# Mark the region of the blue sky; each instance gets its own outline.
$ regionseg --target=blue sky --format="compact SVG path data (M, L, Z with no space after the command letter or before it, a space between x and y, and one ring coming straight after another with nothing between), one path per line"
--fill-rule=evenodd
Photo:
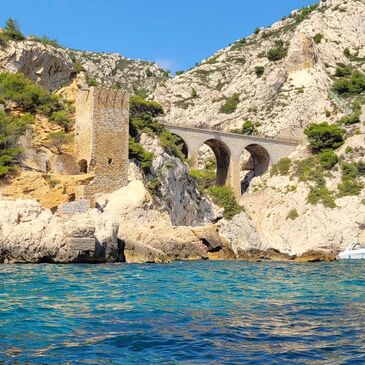
M16 18L25 34L47 35L58 40L64 46L76 49L120 53L127 57L155 61L172 71L184 70L238 39L251 34L256 27L269 25L287 15L293 10L312 4L314 0L179 0L26 0L5 1L1 6L0 23L4 24L5 20L10 17Z

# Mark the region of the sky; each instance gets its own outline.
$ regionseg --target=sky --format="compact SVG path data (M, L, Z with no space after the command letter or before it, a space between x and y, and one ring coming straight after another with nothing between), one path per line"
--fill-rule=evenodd
M19 23L24 34L46 35L53 39L57 39L60 44L69 48L101 52L118 53L130 58L154 61L173 72L187 69L238 39L248 36L258 27L268 26L294 10L314 3L314 0L149 0L14 0L1 3L0 26L10 17L15 18Z

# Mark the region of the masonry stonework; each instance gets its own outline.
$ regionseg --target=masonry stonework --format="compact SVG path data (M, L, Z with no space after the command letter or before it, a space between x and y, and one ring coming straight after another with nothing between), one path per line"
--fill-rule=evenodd
M76 194L76 199L88 199L93 202L98 195L110 193L128 184L128 150L129 128L129 98L127 93L122 91L105 88L92 87L89 89L79 90L76 101L76 135L75 137L77 160L80 173L92 173L95 177L89 185L81 186L79 190Z
M183 139L187 147L189 158L196 163L200 147L204 144L208 145L213 151L216 157L217 163L217 185L227 185L231 186L238 201L241 197L240 160L241 155L245 149L251 154L253 160L255 176L259 176L266 172L271 165L277 163L280 159L289 155L297 148L298 142L236 134L213 130L164 124L166 128Z

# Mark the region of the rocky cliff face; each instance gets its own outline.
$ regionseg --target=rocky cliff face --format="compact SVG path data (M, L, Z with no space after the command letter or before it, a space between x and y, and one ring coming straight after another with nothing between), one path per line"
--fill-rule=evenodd
M141 60L135 60L129 59L118 54L112 54L66 50L74 61L78 63L86 73L88 82L95 82L100 85L118 87L131 93L142 93L148 95L152 94L159 84L164 84L170 77L169 73L154 63Z
M78 74L80 74L79 82L84 85L95 84L121 88L131 93L143 93L148 95L153 93L158 84L164 84L170 77L169 73L161 68L156 63L139 60L132 60L117 54L100 53L72 50L45 44L30 38L24 41L16 42L12 41L0 49L0 71L21 72L37 83L49 90L54 91L71 84Z
M167 154L153 137L143 134L140 141L144 148L155 154L148 182L134 163L130 164L130 185L98 201L102 211L93 210L70 220L69 224L34 202L0 202L4 213L0 218L0 261L36 262L45 260L57 262L98 261L114 261L120 259L121 245L127 262L162 262L178 259L237 258L264 258L273 250L269 257L282 258L275 250L284 253L286 258L315 250L334 254L353 241L365 242L365 210L363 189L355 196L339 196L337 187L342 178L339 164L324 177L328 188L334 193L336 206L331 208L308 203L309 185L292 176L292 172L286 176L272 176L268 174L254 179L248 191L240 200L246 210L229 221L222 220L214 226L210 224L220 218L222 212L198 192L189 175L189 167L180 160ZM241 127L244 120L252 120L260 135L302 138L303 128L310 123L326 119L333 122L348 112L346 103L332 97L329 92L333 84L333 75L338 64L350 65L355 69L365 71L365 4L363 0L327 0L312 8L294 12L287 18L218 52L198 66L173 79L156 65L147 62L129 60L121 56L59 49L32 41L14 42L0 52L0 68L14 72L20 71L51 91L72 84L63 93L74 92L77 88L75 71L79 71L78 84L97 83L126 89L131 92L144 92L162 103L166 112L165 119L171 123L228 130ZM337 153L343 161L363 161L364 127L359 124L347 129L347 142ZM69 239L94 236L99 251L93 253L88 251L75 252L69 244ZM307 158L310 154L304 143L290 158L295 162ZM111 221L119 225L119 242L112 236ZM22 199L26 198L29 190L23 178ZM358 182L365 184L363 175ZM59 185L63 197L65 189ZM48 189L41 194L48 195Z
M53 91L70 84L72 78L74 74L72 60L64 49L41 44L37 41L27 40L22 42L10 42L7 46L2 48L0 54L0 71L20 72L29 77L32 81L37 83L49 90Z
M333 121L345 111L330 98L328 93L332 84L331 78L338 63L351 64L356 68L364 70L364 63L348 59L343 53L347 47L352 54L357 54L360 58L365 56L365 2L357 0L334 0L321 2L316 9L296 11L289 17L244 39L239 40L227 48L220 51L194 68L158 87L153 97L162 103L166 111L166 120L172 123L194 126L212 127L227 130L241 127L244 120L251 120L256 124L259 135L299 137L303 128L310 122L324 120L326 110L330 111ZM233 96L238 99L232 108L222 112L222 106Z
M222 217L222 209L215 206L208 198L201 195L198 190L195 181L189 176L189 167L178 158L170 155L161 147L157 138L150 137L146 134L142 134L141 143L146 150L153 153L155 157L153 163L151 174L153 176L153 180L157 182L154 193L156 201L160 207L168 212L173 225L195 226L212 223Z

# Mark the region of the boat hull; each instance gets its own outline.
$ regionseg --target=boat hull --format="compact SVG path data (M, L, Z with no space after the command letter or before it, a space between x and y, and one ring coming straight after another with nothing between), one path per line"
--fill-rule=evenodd
M338 259L342 260L343 259L353 259L351 260L360 259L365 259L365 249L361 249L359 250L345 251L340 253L338 256Z

